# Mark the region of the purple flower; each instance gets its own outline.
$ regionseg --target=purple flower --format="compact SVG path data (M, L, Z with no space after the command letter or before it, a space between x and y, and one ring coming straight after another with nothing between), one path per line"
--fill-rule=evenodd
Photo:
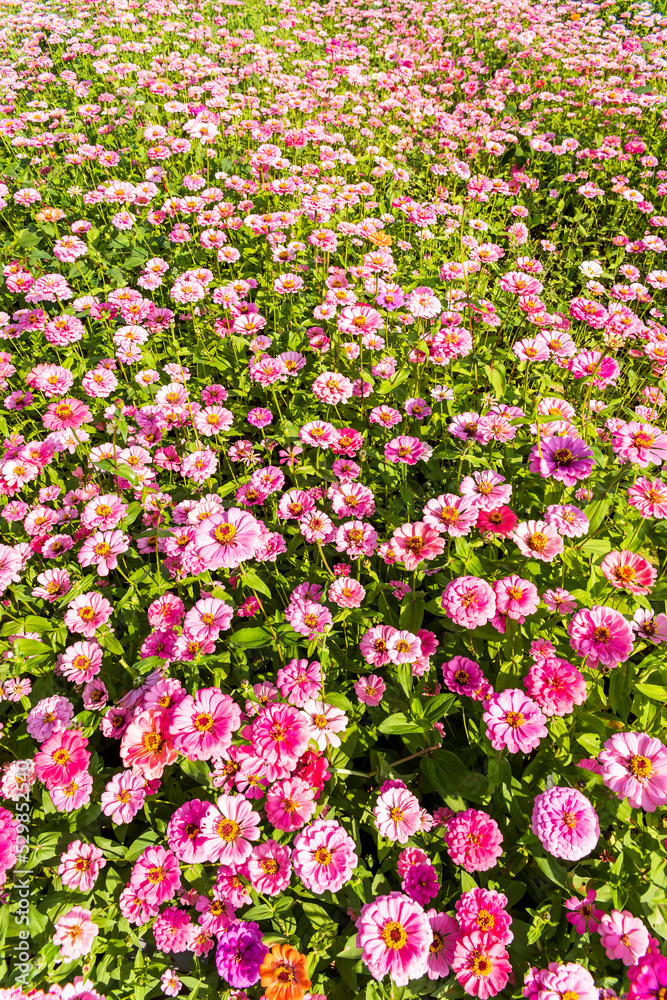
M262 934L257 923L238 920L233 923L220 935L216 953L216 964L219 975L234 988L243 988L253 985L259 980L259 969L268 951L262 940Z
M530 472L538 473L544 478L552 477L563 482L567 486L572 486L579 480L588 478L594 465L593 452L581 439L573 437L553 437L542 439L539 446L533 448L530 455Z

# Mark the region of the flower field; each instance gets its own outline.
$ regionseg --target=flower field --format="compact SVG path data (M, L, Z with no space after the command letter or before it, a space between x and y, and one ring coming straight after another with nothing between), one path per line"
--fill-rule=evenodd
M312 1L0 0L0 938L0 1000L209 1000L312 1000L524 997L528 1000L667 1000L667 491L667 190L667 19L647 3L498 0Z

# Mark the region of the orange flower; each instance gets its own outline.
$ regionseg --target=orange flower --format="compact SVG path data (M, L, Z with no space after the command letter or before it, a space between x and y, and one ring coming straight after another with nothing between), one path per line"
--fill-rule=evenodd
M260 968L261 986L265 988L266 1000L301 1000L311 985L306 970L306 957L290 945L276 944L266 956Z

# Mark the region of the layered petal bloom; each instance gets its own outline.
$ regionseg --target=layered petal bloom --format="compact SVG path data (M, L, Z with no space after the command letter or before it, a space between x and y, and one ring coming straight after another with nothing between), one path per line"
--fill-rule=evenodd
M596 847L600 834L598 817L588 799L577 789L555 786L537 795L534 801L532 816L532 830L537 835L546 851L555 856L571 861L577 861L591 853Z
M586 657L589 666L594 667L600 664L610 667L615 667L627 660L632 653L634 636L631 625L619 611L605 606L596 605L589 609L583 609L575 613L568 623L567 628L572 649L581 657Z
M487 725L486 733L495 750L501 750L507 747L509 753L527 753L535 749L547 734L545 717L537 703L518 689L507 689L497 694L493 694L487 699L483 720Z
M99 933L99 927L91 919L91 911L80 906L75 906L66 913L58 918L55 923L55 933L53 937L53 943L59 947L61 959L65 961L72 961L82 957L90 952L95 938Z
M195 549L209 570L234 568L252 557L261 540L260 526L252 515L237 508L213 514L199 525L196 530L193 543Z
M495 995L503 989L509 978L511 967L506 950L502 943L491 934L474 931L460 937L455 945L452 960L452 967L458 981L469 995L478 997L482 1000Z
M623 800L627 796L630 806L652 812L667 803L667 748L656 738L651 737L644 733L626 732L616 734L607 740L598 758L604 783Z
M486 581L473 576L462 576L450 581L442 595L442 606L448 616L457 624L472 630L487 623L496 613L496 600L493 589Z
M377 897L374 901L363 906L357 924L357 945L362 951L362 960L375 980L382 980L387 974L395 985L402 986L426 973L430 946L433 940L430 922L422 907L403 893L393 892L388 895Z
M643 557L635 553L624 550L620 551L617 550L607 553L600 566L601 571L612 587L637 595L647 595L652 588L657 576L657 570Z
M208 760L215 756L219 756L231 743L233 734L241 725L241 711L228 694L223 693L216 688L199 689L194 697L188 695L179 702L173 710L169 725L174 747L191 760Z
M440 534L435 528L424 522L407 523L394 531L390 544L398 559L402 561L407 571L415 570L420 563L425 560L432 560L443 553L445 544Z
M561 482L568 486L572 486L578 481L588 478L595 463L592 450L580 439L573 437L561 437L555 436L544 438L530 451L529 468L531 472L539 474L543 478L552 478Z
M610 913L606 913L601 917L598 929L602 945L610 959L620 959L626 966L634 966L645 955L649 947L649 933L646 927L640 919L635 917L627 910L621 911L614 909Z
M249 801L241 795L237 796L222 794L217 800L201 817L200 824L202 847L208 860L238 867L247 859L253 849L250 841L256 841L260 837L259 825L260 819Z
M328 891L333 893L338 892L349 879L358 862L354 841L335 820L316 820L297 834L294 842L293 863L295 872L307 889L318 894Z
M502 853L503 837L496 821L482 810L469 809L453 816L448 822L445 837L448 853L454 864L461 865L467 872L486 871L493 867Z
M415 796L403 785L399 787L392 787L380 792L373 813L376 827L381 835L390 840L405 843L421 826L421 809Z

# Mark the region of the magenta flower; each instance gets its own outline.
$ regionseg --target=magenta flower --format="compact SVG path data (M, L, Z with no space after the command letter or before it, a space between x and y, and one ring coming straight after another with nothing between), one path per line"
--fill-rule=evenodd
M510 944L513 939L513 934L510 928L512 919L506 911L508 899L505 895L494 890L476 888L463 894L455 904L456 914L461 930L465 935L476 931L487 933L504 945Z
M596 605L589 609L583 609L575 613L567 626L571 647L579 656L587 658L587 664L592 667L602 664L609 667L615 667L629 658L633 648L633 632L631 626L620 612L608 607Z
M547 734L545 717L536 702L518 689L507 689L497 694L493 694L487 699L483 720L487 725L486 734L495 750L501 750L507 747L509 753L527 753L535 749Z
M537 795L534 801L532 816L532 829L541 842L544 849L554 856L571 861L577 861L591 853L596 847L600 834L597 814L586 797L578 789L555 786Z
M578 481L588 478L595 463L592 450L579 438L567 436L563 437L554 436L542 438L539 444L534 446L529 457L529 468L531 472L538 473L543 478L552 478L562 482L567 486L572 486Z
M426 973L430 946L433 940L430 922L422 907L402 893L393 892L388 895L379 897L362 907L357 924L357 945L362 951L362 959L375 980L382 980L387 973L394 985L403 986Z
M595 908L594 903L597 895L595 890L589 890L583 900L573 897L565 901L565 908L569 911L566 915L567 921L573 925L578 933L583 934L587 932L591 933L597 930L600 919L605 911Z
M473 576L462 576L450 581L441 597L442 605L445 612L455 623L471 630L486 624L496 613L496 599L492 588L486 581Z
M534 584L516 575L512 575L503 578L493 584L493 588L496 600L497 611L515 620L522 620L524 616L534 614L539 606L540 600L537 589Z
M44 742L34 758L37 779L44 782L50 790L59 787L65 786L88 768L90 753L86 748L89 741L78 730L57 731Z
M478 692L483 689L486 683L484 676L478 663L464 656L456 655L449 661L443 663L443 677L445 684L450 691L468 697L476 698Z
M167 827L167 840L170 848L178 859L188 864L194 864L212 860L208 839L203 831L203 820L209 812L216 808L209 803L195 798L178 807L171 817Z
M148 905L160 905L167 900L172 899L181 885L178 861L172 851L163 848L159 846L147 847L134 864L131 875L130 884L140 898L144 900Z
M455 918L443 913L439 913L434 909L429 909L427 913L433 937L429 950L426 974L431 981L447 977L453 960L454 948L460 933L458 924Z
M449 820L445 833L447 850L453 863L462 866L467 872L486 871L495 866L502 852L503 837L496 821L483 811L471 809L456 814Z
M266 816L270 824L280 830L291 831L299 829L305 825L316 810L314 791L310 784L300 777L295 777L276 782L267 793L265 805Z
M253 752L268 765L280 765L288 773L294 770L299 758L307 748L310 737L310 728L307 718L294 707L273 703L262 709L252 723L251 738Z
M648 930L640 919L635 917L628 910L620 911L615 909L609 914L605 914L601 917L598 929L602 945L610 959L620 959L626 966L634 966L645 955L649 947L650 938Z
M111 604L99 592L88 592L72 599L69 603L64 618L64 623L69 631L83 634L86 639L93 639L95 631L107 622L111 616L113 609Z
M380 704L383 695L386 688L385 682L378 675L373 674L359 678L355 683L354 686L355 691L361 703L374 707Z
M491 934L475 931L462 935L456 942L452 959L452 967L458 981L469 995L485 1000L489 997L494 996L502 990L508 981L511 969L506 949L500 941Z
M631 806L653 812L659 807L667 804L667 749L657 738L653 738L644 733L627 732L616 734L607 740L598 758L604 783L622 799L627 797Z

